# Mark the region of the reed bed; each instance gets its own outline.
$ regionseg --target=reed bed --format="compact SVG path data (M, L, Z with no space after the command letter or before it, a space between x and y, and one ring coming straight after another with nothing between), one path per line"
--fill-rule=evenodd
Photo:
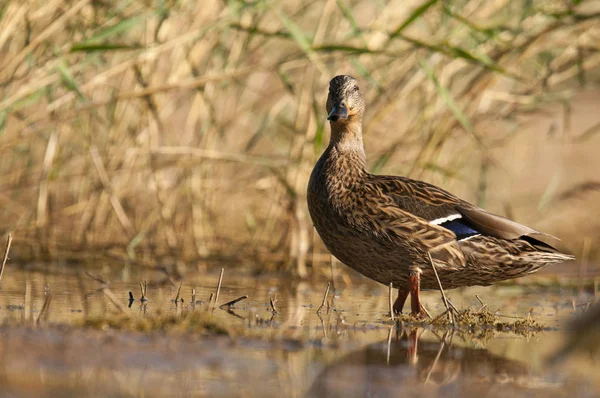
M576 88L597 83L600 60L600 1L477 0L465 1L410 0L377 2L363 0L289 1L190 1L133 2L78 0L21 1L9 0L0 4L0 233L12 232L15 239L12 255L17 259L50 258L83 259L104 256L153 265L174 262L259 264L268 268L284 268L305 276L310 266L330 261L313 231L305 204L305 189L311 168L326 143L324 100L330 77L345 72L358 78L367 97L366 131L370 165L375 172L400 173L438 183L483 205L486 201L488 170L495 167L491 150L511 144L516 117L550 101L568 101Z

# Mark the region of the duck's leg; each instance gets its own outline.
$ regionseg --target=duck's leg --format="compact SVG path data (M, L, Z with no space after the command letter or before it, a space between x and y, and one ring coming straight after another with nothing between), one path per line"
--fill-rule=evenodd
M416 271L417 272L411 272L409 276L409 284L411 299L411 315L418 318L427 318L428 314L423 307L420 302L420 272Z
M406 300L409 294L409 289L398 289L398 295L393 305L393 311L397 314L401 314Z

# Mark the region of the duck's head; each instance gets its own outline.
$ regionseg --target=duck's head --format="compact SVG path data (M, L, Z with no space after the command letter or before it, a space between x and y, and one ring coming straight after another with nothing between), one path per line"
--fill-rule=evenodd
M360 120L365 109L364 99L359 89L357 81L353 77L346 75L340 75L333 78L330 82L327 103L328 120L334 123L348 123L356 119Z

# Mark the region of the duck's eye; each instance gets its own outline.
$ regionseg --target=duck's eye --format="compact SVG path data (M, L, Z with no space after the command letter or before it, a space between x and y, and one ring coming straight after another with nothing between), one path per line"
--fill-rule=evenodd
M359 87L358 86L354 86L353 91L359 91Z

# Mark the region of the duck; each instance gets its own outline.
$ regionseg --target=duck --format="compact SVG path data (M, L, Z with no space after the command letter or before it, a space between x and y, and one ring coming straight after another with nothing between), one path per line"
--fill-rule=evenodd
M527 275L552 264L573 260L574 256L560 252L553 245L557 238L485 210L466 201L441 188L426 182L401 176L369 174L363 142L362 120L367 106L356 79L347 75L339 75L330 80L326 108L331 131L329 143L312 170L307 189L307 198L309 213L316 230L329 252L343 263L369 278L387 286L391 285L399 291L391 311L401 314L409 294L411 298L411 315L423 319L429 315L421 303L420 290L443 290L476 285L487 286L497 282Z

